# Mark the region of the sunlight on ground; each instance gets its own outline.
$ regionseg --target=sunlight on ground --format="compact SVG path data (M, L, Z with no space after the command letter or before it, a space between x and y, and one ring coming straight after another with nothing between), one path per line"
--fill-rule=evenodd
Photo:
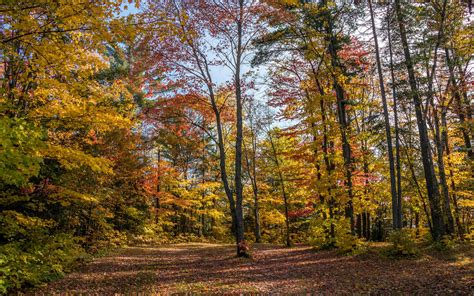
M322 291L333 294L348 293L365 293L369 292L384 294L395 292L430 294L446 287L452 291L466 291L472 281L472 258L467 255L454 262L426 256L415 260L398 260L382 259L376 253L359 256L340 255L333 251L315 251L308 247L301 246L290 248L267 245L255 245L252 251L254 255L252 259L234 257L234 245L195 243L189 244L171 244L159 246L123 248L121 255L112 255L100 258L65 278L51 284L42 291L51 292L66 291L78 293L90 293L109 294L138 292L155 293L258 293L271 293L276 291L280 293Z

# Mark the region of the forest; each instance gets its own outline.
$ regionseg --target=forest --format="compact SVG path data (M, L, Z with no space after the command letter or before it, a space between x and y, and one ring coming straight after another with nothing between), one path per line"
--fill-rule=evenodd
M473 85L474 26L471 0L388 1L295 0L2 0L0 6L0 116L0 294L47 295L58 293L106 295L196 293L215 293L444 294L469 295L474 288L473 263L474 156Z

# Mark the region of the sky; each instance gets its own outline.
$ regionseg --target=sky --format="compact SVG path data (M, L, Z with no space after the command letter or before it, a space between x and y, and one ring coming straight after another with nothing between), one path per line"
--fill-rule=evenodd
M266 94L267 86L265 85L265 81L267 76L268 66L260 66L252 68L248 62L242 65L242 76L251 71L255 74L250 79L254 80L256 86L256 90L250 94L258 101L266 104ZM210 69L212 78L215 83L219 85L225 84L233 79L233 74L231 70L227 67L221 65L219 66L212 66ZM143 8L144 3L140 3L141 7L137 8L134 3L129 4L128 1L123 1L126 2L122 4L122 10L119 16L125 16L133 14L139 13ZM289 123L282 122L278 122L275 118L274 125L282 128L288 126ZM276 114L277 110L271 107L270 106L271 111ZM212 44L212 39L208 41Z

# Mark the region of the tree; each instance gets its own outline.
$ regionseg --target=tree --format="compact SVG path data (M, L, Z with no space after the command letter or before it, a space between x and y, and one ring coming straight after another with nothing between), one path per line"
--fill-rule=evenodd
M156 55L166 55L170 57L162 60L165 69L172 69L176 71L191 93L205 93L213 113L217 132L216 143L219 151L221 180L229 202L236 240L238 256L248 256L244 240L243 199L242 165L243 119L243 107L244 93L242 81L243 65L248 57L252 38L262 28L256 20L256 12L262 5L258 1L242 1L237 2L213 1L181 2L173 1L155 2L150 0L148 14L151 22L164 16L170 21L152 30L154 35L158 30L169 29L170 35L166 35L166 42L161 42L160 36L151 36L158 42L157 47L153 49ZM234 182L229 182L228 159L225 148L225 140L223 132L222 106L217 97L217 89L213 75L213 67L217 64L223 65L231 71L232 83L222 88L230 87L229 92L225 94L228 98L231 90L235 104L235 137ZM212 42L208 42L205 38L211 38ZM156 11L160 12L157 16Z
M402 228L400 207L397 203L402 201L398 199L397 190L395 171L395 162L393 154L392 139L389 118L386 95L379 50L377 35L375 24L374 13L371 0L368 1L370 14L374 44L376 56L376 61L379 80L379 84L380 88L383 107L384 118L385 124L385 130L387 142L387 149L389 162L390 172L390 182L392 201L392 206L393 228L398 229Z
M417 85L413 63L409 47L408 42L403 13L400 1L396 0L395 5L397 20L399 26L400 36L403 47L406 68L408 73L411 96L413 100L417 122L423 166L425 176L425 180L428 193L428 197L430 202L431 215L433 226L432 233L435 240L439 240L445 233L445 229L440 204L440 197L437 178L435 174L426 124L423 114L422 108L422 104Z
M17 2L7 1L1 4L2 15L1 44L2 55L0 113L2 117L0 137L0 175L0 248L2 267L13 271L1 277L0 292L6 293L16 288L37 284L58 276L87 251L92 253L99 248L120 244L126 233L140 233L148 217L148 196L142 190L142 176L148 161L140 155L140 132L135 124L137 107L134 100L139 94L129 74L130 64L126 62L124 49L126 41L134 38L126 21L116 16L120 9L121 1L84 2L28 1Z

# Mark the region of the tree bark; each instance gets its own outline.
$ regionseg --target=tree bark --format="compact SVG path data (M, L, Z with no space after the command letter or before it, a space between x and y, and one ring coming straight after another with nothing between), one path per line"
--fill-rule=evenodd
M155 199L155 223L159 223L159 211L161 206L160 203L160 198L159 196L161 191L160 168L161 156L161 152L160 148L158 148L157 155L157 182L156 189L157 193Z
M331 60L333 86L336 93L338 119L340 127L344 162L345 176L346 177L345 184L347 188L348 198L345 209L345 215L350 221L350 230L352 234L355 234L354 220L353 197L352 170L352 166L351 149L348 138L347 133L349 125L347 119L347 114L345 108L346 104L344 90L336 73L343 70L339 61L337 49L337 38L333 31L333 24L334 20L327 6L327 1L323 0L321 3L325 18L324 20L325 34L325 38L328 46L328 50Z
M235 222L236 230L237 252L238 257L248 256L247 248L244 241L244 231L243 210L242 206L243 200L242 167L242 151L243 133L242 98L241 78L240 76L242 57L242 32L244 4L244 0L239 0L239 15L236 23L237 27L237 40L235 74L235 82L236 110L236 131L235 154L235 173L236 217Z
M408 167L410 171L417 190L418 196L422 205L422 206L427 218L427 222L431 233L432 231L433 233L433 227L430 218L430 212L429 212L425 202L425 198L422 193L420 185L418 182L412 161L408 152L406 149L404 149L406 156Z
M384 117L385 131L387 143L387 148L389 164L390 180L390 185L392 201L392 224L394 229L398 229L402 227L400 223L401 218L399 212L397 192L396 184L395 169L395 162L393 152L392 141L389 117L384 83L381 63L376 29L375 24L373 9L371 0L368 0L368 2L370 13L373 37L376 56L376 61L380 88L383 108Z
M312 68L311 66L317 88L321 96L319 104L321 115L321 122L323 126L323 138L322 145L323 157L328 179L331 179L332 172L334 171L335 167L334 163L330 161L329 154L329 145L330 145L328 136L329 134L327 123L325 102L324 97L326 95L318 79L317 78L317 74L313 66ZM332 193L331 186L328 186L327 192L328 196L326 200L329 209L330 227L329 234L331 238L335 238L335 229L333 220L333 216L334 198Z
M466 152L468 156L471 160L474 160L474 153L471 144L471 139L470 134L468 129L468 125L466 122L466 108L471 108L465 105L461 97L461 91L459 90L459 86L456 79L453 62L450 56L449 50L446 47L445 49L446 62L448 67L450 80L452 85L452 90L453 88L452 94L456 105L454 109L455 109L456 113L458 116L460 123Z
M254 201L254 215L255 223L254 228L255 240L256 244L261 242L261 237L260 222L259 211L258 188L256 170L256 137L255 133L253 129L253 123L251 122L250 124L252 144L252 151L251 155L253 160L251 162L249 158L249 153L248 149L245 149L245 143L244 141L245 157L247 165L247 170L251 184L253 193Z
M392 43L391 36L391 31L390 29L391 25L390 18L390 14L388 11L387 15L388 23L387 30L388 28L388 42L389 48L390 66L390 70L392 86L393 108L394 115L395 133L396 168L397 180L397 208L398 219L399 224L397 226L398 230L402 228L403 214L402 203L401 166L400 143L399 127L398 114L398 97L395 83L395 79L393 61Z
M415 106L415 110L417 121L421 153L426 185L428 194L428 198L430 203L431 215L433 226L432 235L434 240L440 240L445 233L445 230L442 213L440 205L440 197L438 185L438 181L435 174L427 129L422 109L422 101L419 95L418 90L413 62L409 48L404 20L400 0L395 0L395 6L400 34L405 58L405 64L407 69L412 98Z
M453 217L451 212L449 192L447 181L446 174L445 166L443 157L445 144L441 135L439 118L438 113L435 106L433 105L434 124L435 128L434 135L437 151L437 156L438 170L443 197L443 207L444 213L446 220L446 230L448 234L454 234L454 222ZM444 112L444 110L441 111Z
M269 134L269 138L272 149L272 150L277 168L278 174L280 180L280 184L282 192L282 195L284 203L285 214L286 234L286 246L291 247L290 229L289 210L288 199L286 191L284 178L281 170L280 163L278 159L278 154L272 137L270 133Z
M450 153L449 140L447 131L446 110L441 113L442 137L444 146L445 144L445 148L447 159L448 168L450 178L451 196L453 201L454 211L454 217L457 229L457 234L462 241L464 238L463 228L460 219L460 210L457 202L456 187L454 180L454 174L451 168L452 168Z

